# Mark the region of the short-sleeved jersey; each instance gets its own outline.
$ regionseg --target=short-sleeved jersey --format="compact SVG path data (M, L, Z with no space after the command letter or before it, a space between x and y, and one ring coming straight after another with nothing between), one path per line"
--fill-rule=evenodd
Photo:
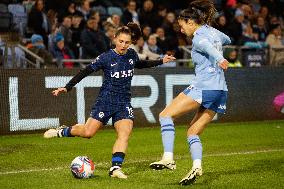
M130 93L131 86L131 82L134 72L134 68L135 64L139 59L137 53L132 49L128 49L127 53L123 55L119 55L112 49L97 57L93 62L89 65L94 71L103 70L104 74L104 78L103 82L97 101L105 102L111 105L115 105L124 104L130 102L131 96L131 91Z
M228 91L223 70L218 64L223 60L224 60L222 46L225 45L230 44L230 39L228 36L212 27L206 25L202 25L194 34L192 49L192 53L191 54L193 62L195 66L195 77L191 84L193 86L202 90L219 90Z

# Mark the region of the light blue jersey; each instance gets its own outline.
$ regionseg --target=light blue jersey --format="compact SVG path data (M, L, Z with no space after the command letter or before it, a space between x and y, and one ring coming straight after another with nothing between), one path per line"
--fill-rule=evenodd
M214 28L207 25L203 25L195 31L193 39L192 52L191 54L193 62L195 66L195 77L191 83L192 87L202 90L219 90L228 91L225 79L223 69L217 64L224 60L222 46L232 43L228 36Z

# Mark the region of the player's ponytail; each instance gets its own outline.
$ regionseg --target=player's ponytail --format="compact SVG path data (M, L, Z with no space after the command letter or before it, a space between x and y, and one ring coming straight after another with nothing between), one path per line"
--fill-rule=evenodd
M116 32L115 35L115 37L119 36L122 33L127 34L131 36L131 39L133 43L137 43L136 42L142 35L140 27L139 28L138 24L131 22L130 21L127 25L127 26L120 27Z
M127 26L131 31L131 38L133 43L137 43L136 42L142 35L141 29L140 28L138 24L131 22L130 21L127 25Z
M188 8L180 12L179 19L183 19L186 20L191 19L195 21L196 23L201 25L205 24L210 25L213 23L215 14L216 14L216 10L212 1L208 0L195 0L191 2Z

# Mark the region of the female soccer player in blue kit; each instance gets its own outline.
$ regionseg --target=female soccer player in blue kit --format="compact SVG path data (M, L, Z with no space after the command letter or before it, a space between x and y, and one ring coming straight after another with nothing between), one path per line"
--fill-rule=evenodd
M182 92L160 113L159 118L161 126L162 141L164 149L164 153L161 161L156 162L149 164L152 169L160 170L166 168L175 170L176 166L173 157L174 138L175 136L174 120L187 112L196 111L194 118L190 123L187 132L187 140L193 162L192 170L180 181L180 185L185 185L192 184L198 176L202 176L202 169L201 165L202 155L202 145L199 136L203 131L208 123L210 123L216 113L225 113L227 96L227 87L223 70L226 70L228 66L228 61L223 58L222 45L230 44L230 38L223 33L215 29L210 26L213 20L216 11L213 3L208 0L196 0L191 2L189 7L181 12L178 21L181 28L181 32L189 36L193 36L192 43L192 59L195 66L195 77L188 87Z
M131 101L131 95L130 91L134 68L146 68L160 65L174 60L175 58L171 56L165 55L163 59L155 61L140 61L136 52L132 49L128 48L130 44L141 36L141 32L139 26L133 23L130 23L126 26L122 27L115 33L115 48L104 53L99 56L83 70L82 70L68 82L64 88L59 88L53 91L53 95L57 96L61 93L70 91L71 89L85 77L94 72L94 71L103 70L104 74L104 80L98 96L95 103L92 108L90 116L85 124L77 124L71 127L60 128L54 129L50 129L44 133L44 138L61 137L67 137L78 136L88 138L90 138L96 134L96 132L112 118L112 121L117 133L117 138L113 147L112 162L112 166L108 174L112 177L123 178L128 178L121 170L122 165L128 145L128 141L133 127L133 122L134 118L133 113L133 109L130 103Z

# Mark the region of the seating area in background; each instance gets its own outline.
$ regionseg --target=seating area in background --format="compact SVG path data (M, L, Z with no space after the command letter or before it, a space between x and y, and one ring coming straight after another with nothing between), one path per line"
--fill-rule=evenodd
M88 62L99 54L113 47L113 36L117 28L130 22L134 22L140 25L143 36L137 43L132 46L137 52L140 58L147 59L154 59L167 54L175 56L178 60L171 66L186 67L193 67L191 60L191 39L182 34L178 25L177 18L180 11L189 2L181 0L178 5L169 0L164 0L163 2L151 0L66 0L59 1L53 0L45 1L41 0L1 0L0 5L0 68L49 68L44 63L51 61L48 57L52 57L53 64L60 68L80 68L85 66ZM213 0L218 11L216 22L213 26L229 36L232 41L232 46L224 47L224 56L230 63L230 67L244 67L275 66L284 65L284 13L279 7L284 6L284 2L275 0L268 1L262 0L255 1L237 0ZM33 51L32 35L40 35L42 39L42 45L37 47L45 49ZM64 49L56 49L58 41L55 36L62 35ZM68 57L61 54L68 51ZM45 51L44 56L37 53ZM30 59L32 52L35 56ZM94 49L93 54L89 49ZM68 63L72 62L72 67Z

